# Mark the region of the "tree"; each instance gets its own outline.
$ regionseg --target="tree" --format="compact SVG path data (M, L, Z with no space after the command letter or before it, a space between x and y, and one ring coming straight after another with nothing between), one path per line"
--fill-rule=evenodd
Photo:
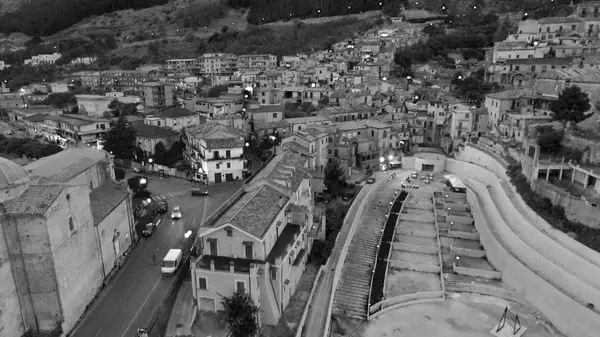
M60 93L52 93L45 99L44 103L53 107L58 108L64 109L73 106L77 106L77 100L74 94L68 92Z
M336 160L331 161L333 162L328 163L325 169L325 176L324 182L326 186L328 191L335 197L338 195L341 183L342 183L344 175L344 171L343 169Z
M210 88L207 94L208 97L219 97L221 93L222 92L227 91L227 87L224 85L218 85Z
M237 292L229 297L223 297L222 301L225 311L226 319L233 337L241 337L254 336L258 331L258 326L256 317L258 310L250 296L243 292Z
M591 107L589 96L588 94L582 91L580 87L573 85L564 89L558 96L558 100L553 102L551 109L553 113L553 119L564 123L571 122L575 124L580 122L587 118L585 112L589 111Z
M162 141L156 144L154 148L154 153L152 157L153 157L155 163L160 165L169 166L170 162L170 154L165 145Z
M106 134L106 140L104 146L104 150L110 152L118 159L130 159L134 157L136 146L135 147L136 135L135 129L125 120L125 115L120 115L116 123Z

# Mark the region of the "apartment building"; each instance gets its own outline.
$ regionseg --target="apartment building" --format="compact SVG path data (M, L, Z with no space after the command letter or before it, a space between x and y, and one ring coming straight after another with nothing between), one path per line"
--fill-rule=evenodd
M449 106L449 111L451 116L449 122L449 131L451 139L458 139L464 137L468 139L473 131L473 113L471 108L469 105L461 103L455 103Z
M218 115L225 114L236 113L242 111L244 105L242 97L235 98L229 97L217 97L215 98L202 98L186 101L188 108L188 109L205 114L208 118L213 118Z
M238 56L233 54L219 53L211 53L209 54L204 54L202 58L202 71L206 74L210 75L233 74L238 68Z
M220 183L224 181L234 181L242 179L245 167L245 160L243 156L245 142L239 131L231 127L223 125L218 123L210 122L191 129L186 132L187 136L185 158L197 174L197 179L206 183Z
M154 82L144 83L143 88L143 97L146 110L150 112L154 112L162 110L173 106L175 97L174 86L170 84Z
M75 81L81 81L82 86L88 86L92 88L99 86L101 83L101 72L87 71L81 71L83 72L78 72L68 75L67 79Z
M189 59L170 59L165 61L166 65L166 69L171 72L192 74L199 71L201 67L201 60L194 58Z
M296 291L317 231L313 229L313 201L310 181L306 166L306 157L290 151L285 151L278 155L245 186L242 195L210 226L200 228L196 243L202 253L191 265L193 295L199 309L206 311L217 311L224 310L220 298L230 296L236 292L243 292L248 294L259 309L257 316L259 326L267 325L276 326L282 314Z
M316 127L309 127L296 132L282 141L283 147L288 147L297 151L301 147L301 152L305 154L309 157L307 165L311 170L318 171L323 171L327 165L328 159L328 148L332 140L331 136L335 133L330 131L314 126Z
M275 55L267 54L252 54L248 55L239 55L238 58L237 69L246 69L253 70L264 71L277 68L277 58Z
M375 115L378 109L370 107L361 105L354 105L352 106L328 107L323 109L318 112L318 115L327 117L334 123L357 120L373 118Z
M110 120L90 117L80 115L64 114L59 115L48 115L44 117L44 121L42 125L42 134L49 139L59 142L63 147L80 144L96 145L104 140L104 135L110 128Z
M136 90L140 88L153 77L150 71L134 70L110 70L106 71L102 71L100 74L100 85L109 85L127 90Z
M54 53L52 54L42 54L34 56L33 55L31 59L24 60L24 64L26 65L30 65L34 66L48 64L54 64L60 57L61 59L62 54L58 53Z
M176 131L179 131L186 128L197 127L201 122L200 117L198 113L184 108L174 107L169 109L161 111L157 113L156 117L161 119L163 122L161 126L169 128Z

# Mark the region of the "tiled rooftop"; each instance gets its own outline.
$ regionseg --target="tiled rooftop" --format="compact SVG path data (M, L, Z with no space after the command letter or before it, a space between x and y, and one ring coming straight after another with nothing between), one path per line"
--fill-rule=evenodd
M283 144L284 147L301 154L308 155L309 153L308 149L304 146L296 142L292 141Z
M215 225L217 227L226 224L230 224L247 232L255 237L262 238L282 208L279 204L280 200L286 204L289 198L270 186L265 185L245 194L222 215Z
M7 214L43 215L54 202L66 186L64 185L31 185L17 198L10 200L4 204Z
M106 160L106 152L87 148L70 148L56 154L39 159L25 166L24 169L29 172L34 176L41 177L46 177L45 181L52 182L57 182L64 183L75 177L87 169L100 162Z
M175 107L162 112L161 111L158 115L161 117L166 118L174 118L190 116L198 115L198 113L189 110L184 108L179 107Z
M93 190L90 194L90 198L92 214L94 225L98 225L103 220L125 199L128 197L128 193L126 189L119 185L110 181L101 186Z
M243 147L244 143L243 137L241 137L238 131L233 128L217 123L206 123L208 124L203 124L189 130L188 133L199 139L203 139L206 142L208 149L222 149Z

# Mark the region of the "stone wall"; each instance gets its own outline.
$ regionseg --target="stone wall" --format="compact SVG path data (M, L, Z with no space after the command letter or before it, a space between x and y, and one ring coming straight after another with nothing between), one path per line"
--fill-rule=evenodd
M562 144L565 146L583 151L583 155L582 162L596 164L600 163L600 143L598 139L588 139L576 136L570 132L567 132L564 137Z
M567 192L552 184L544 180L539 179L532 181L532 187L535 192L544 197L550 199L553 205L560 205L564 207L566 216L569 220L578 222L593 227L598 227L600 224L600 208L594 207L579 197L574 197Z

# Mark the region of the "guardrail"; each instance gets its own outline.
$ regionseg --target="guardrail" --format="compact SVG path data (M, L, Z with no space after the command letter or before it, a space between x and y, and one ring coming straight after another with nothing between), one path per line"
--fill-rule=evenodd
M328 306L326 324L324 332L324 337L329 335L331 324L331 316L333 308L333 304L335 295L343 267L343 261L345 261L349 248L349 246L355 233L360 218L365 207L365 203L370 200L375 192L385 179L379 179L379 176L375 183L369 187L363 187L354 201L345 217L342 228L343 232L345 228L348 228L348 232L344 233L340 232L336 240L336 245L339 239L345 240L338 257L331 256L327 266L329 269L334 271L334 275L332 288ZM333 268L328 264L335 264L335 268ZM351 219L352 223L348 223Z
M371 274L371 278L369 286L369 292L367 304L367 321L370 320L371 306L371 296L374 276L376 275L374 271ZM408 198L410 194L409 192L404 200L400 210L398 213L398 217L394 226L394 230L395 230L399 220L405 203ZM393 204L397 201L395 200L400 197L399 193L394 199L392 205L389 209L386 218L384 226L384 230L390 215L393 208ZM386 271L384 279L384 288L385 286L385 277L387 277L387 271L389 267L389 262L392 250L392 247L389 248L388 255L386 265ZM379 250L378 248L377 252L374 266L374 270L377 267L377 261ZM379 240L378 247L381 247L381 243L383 238L383 231Z
M439 272L440 276L440 282L442 290L442 295L444 301L446 299L445 282L443 271L442 247L441 243L440 234L440 230L438 220L437 208L435 206L436 202L436 198L434 193L432 193L432 198L434 206L433 208L435 221L434 221L436 232L436 239L438 247L438 259L440 268Z
M374 304L370 307L369 318L370 320L380 315L400 307L424 303L436 302L440 302L444 301L444 292L440 290L441 291L422 292L397 296Z

